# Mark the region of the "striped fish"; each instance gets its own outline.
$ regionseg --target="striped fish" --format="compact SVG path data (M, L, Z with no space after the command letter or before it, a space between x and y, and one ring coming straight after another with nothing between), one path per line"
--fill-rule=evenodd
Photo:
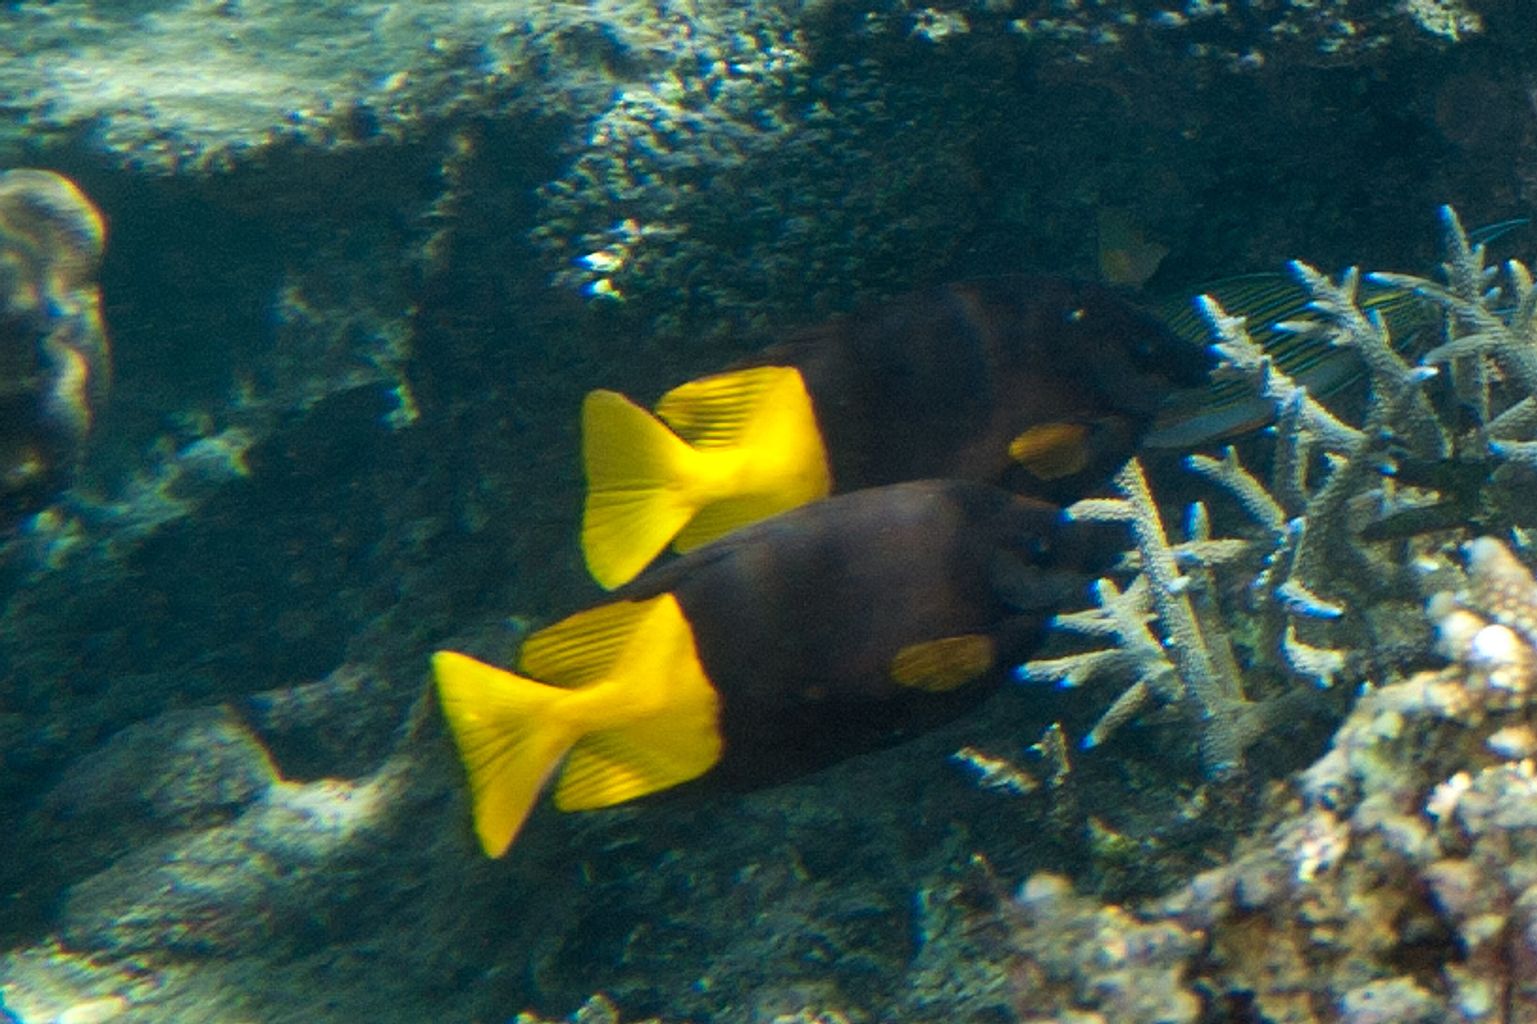
M1211 294L1228 314L1245 317L1251 338L1273 357L1276 365L1320 400L1336 393L1362 377L1366 369L1355 352L1331 346L1318 335L1301 335L1277 328L1282 323L1317 319L1306 290L1291 276L1277 271L1229 277L1195 290L1194 295ZM1198 391L1177 392L1163 406L1142 443L1146 448L1183 449L1240 436L1268 425L1275 413L1271 402L1255 393L1251 382L1220 378ZM1441 321L1436 306L1411 291L1362 278L1358 300L1361 310L1381 314L1395 347L1402 353L1412 353L1422 332ZM1183 295L1155 307L1173 333L1194 345L1209 346L1213 337L1194 300ZM1529 223L1525 218L1502 221L1469 233L1472 245L1485 245Z

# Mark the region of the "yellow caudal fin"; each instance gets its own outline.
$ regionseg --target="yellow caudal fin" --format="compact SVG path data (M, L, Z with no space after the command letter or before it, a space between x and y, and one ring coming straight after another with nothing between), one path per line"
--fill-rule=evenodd
M596 390L587 394L582 411L583 458L588 485L582 527L582 549L590 572L600 585L610 590L632 579L668 545L696 512L697 501L688 482L697 457L691 446L646 410L614 391Z
M583 406L583 451L588 483L581 544L590 570L601 586L611 589L632 579L671 541L679 551L688 551L743 526L828 495L832 483L812 402L798 371L790 367L765 366L713 375L678 386L661 398L654 416L614 391L591 391Z
M499 857L505 852L526 819L541 789L577 737L551 710L569 692L502 670L453 651L438 651L432 660L440 703L459 750L470 785L476 834L487 857Z
M667 594L641 602L617 602L579 613L531 636L524 646L516 674L443 650L432 659L440 700L469 778L476 833L487 856L500 857L512 843L543 787L565 759L556 788L556 805L564 811L607 807L680 784L707 772L719 759L722 747L718 724L719 700L699 661L690 627L675 597Z
M724 373L689 382L667 393L657 406L657 414L701 452L728 451L735 457L712 460L717 477L710 501L703 502L673 543L678 552L687 552L749 524L827 496L831 489L831 477L821 432L805 382L795 367L765 366Z
M640 602L617 602L575 615L529 638L519 659L522 670L554 679L589 679L576 710L583 728L555 787L555 803L560 810L573 811L608 807L675 786L704 774L720 759L722 746L718 720L719 699L698 657L691 627L675 597L669 593Z

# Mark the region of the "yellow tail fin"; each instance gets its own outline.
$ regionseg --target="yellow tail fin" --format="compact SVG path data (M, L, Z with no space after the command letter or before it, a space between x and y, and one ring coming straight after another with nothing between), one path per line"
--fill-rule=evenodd
M438 651L432 660L441 706L456 741L470 784L476 833L487 856L500 857L511 844L543 786L577 737L548 712L568 692L494 667L453 651Z
M743 526L827 495L831 488L830 471L813 407L798 369L769 365L714 375L683 384L664 395L653 416L613 391L590 392L583 409L583 449L589 487L583 524L583 548L591 574L609 589L632 579L672 540L679 551L690 550Z
M521 676L452 652L438 652L432 659L441 701L469 777L477 835L487 856L500 857L512 842L543 786L565 757L554 797L561 810L581 810L612 806L701 776L719 760L722 745L718 724L719 700L699 661L691 629L674 595L665 594L641 602L616 602L574 615L528 638L520 657ZM528 676L539 676L563 685L549 686Z
M656 410L682 436L704 451L719 448L729 450L735 461L722 459L718 471L730 476L715 488L715 498L701 506L673 541L676 551L686 553L743 527L829 495L832 483L827 456L812 402L799 371L792 367L764 366L712 376L680 386L663 397Z
M695 451L652 414L614 391L594 390L584 400L582 418L583 456L588 484L582 528L582 548L590 572L600 585L610 590L632 579L666 547L694 514L698 505L688 486Z

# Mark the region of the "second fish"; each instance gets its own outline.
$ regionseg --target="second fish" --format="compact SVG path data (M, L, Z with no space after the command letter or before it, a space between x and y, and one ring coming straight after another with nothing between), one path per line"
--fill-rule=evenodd
M1047 276L1004 276L954 284L903 296L793 335L722 372L686 383L664 394L652 413L615 391L595 390L583 407L583 455L588 484L582 535L583 552L595 580L608 589L632 579L669 545L685 553L744 525L838 492L928 477L964 478L1000 484L1018 493L1065 503L1098 487L1133 453L1161 403L1176 390L1204 385L1210 365L1205 351L1174 335L1156 318L1103 285Z

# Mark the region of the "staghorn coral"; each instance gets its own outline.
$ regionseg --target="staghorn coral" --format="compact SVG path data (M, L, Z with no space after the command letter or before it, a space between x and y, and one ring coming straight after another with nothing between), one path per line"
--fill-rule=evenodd
M1498 268L1486 266L1486 246L1471 244L1454 210L1445 206L1442 211L1447 257L1443 267L1445 284L1410 275L1381 273L1372 276L1383 283L1412 290L1441 306L1447 316L1445 341L1424 356L1426 365L1449 367L1456 393L1475 415L1475 423L1456 440L1469 457L1478 458L1486 451L1497 457L1530 467L1537 464L1537 443L1529 438L1537 424L1537 353L1531 342L1537 334L1537 297L1530 269L1517 258L1505 263L1506 284L1497 287Z
M1344 423L1281 370L1248 333L1242 318L1229 316L1212 297L1203 296L1200 304L1214 332L1220 372L1247 381L1274 406L1276 445L1268 488L1243 466L1231 447L1220 462L1202 454L1189 457L1188 467L1230 492L1261 531L1265 567L1254 582L1262 603L1275 603L1293 617L1332 620L1344 614L1344 601L1320 596L1332 589L1339 593L1347 576L1330 565L1363 567L1353 540L1397 498L1382 477L1395 451L1431 464L1445 460L1451 452L1452 439L1422 388L1435 374L1434 368L1410 365L1399 353L1381 315L1364 313L1358 302L1359 272L1352 267L1336 283L1303 262L1294 262L1293 271L1311 298L1314 315L1276 325L1302 339L1355 352L1366 369L1372 392L1360 427ZM1371 495L1376 502L1362 505L1360 498Z
M1058 615L1052 622L1056 628L1083 635L1113 637L1116 646L1026 662L1016 671L1020 680L1078 686L1102 676L1129 677L1133 680L1104 713L1082 741L1086 747L1098 746L1113 732L1153 704L1181 708L1198 726L1202 762L1211 775L1225 775L1240 767L1244 750L1282 713L1291 710L1297 698L1290 695L1257 703L1245 695L1244 678L1220 607L1214 571L1247 553L1250 544L1240 539L1212 539L1203 506L1192 508L1188 540L1171 545L1140 463L1133 459L1114 478L1122 499L1087 499L1068 508L1069 517L1080 521L1125 522L1132 527L1137 549L1127 562L1139 571L1124 591L1108 578L1096 583L1097 608ZM1303 645L1288 628L1283 647L1296 670L1326 681L1340 668L1337 654Z
M1188 704L1193 718L1205 724L1202 740L1203 761L1211 772L1220 774L1236 767L1254 720L1243 694L1241 677L1225 632L1211 615L1212 607L1202 593L1204 580L1181 572L1179 562L1194 566L1201 561L1195 546L1210 539L1197 536L1179 553L1170 545L1140 464L1134 459L1115 476L1122 499L1088 499L1069 507L1069 517L1083 521L1129 523L1135 537L1141 572L1124 592L1106 578L1097 583L1098 609L1056 616L1055 626L1084 634L1114 636L1117 647L1023 664L1018 672L1021 679L1077 685L1106 672L1131 673L1137 680L1117 699L1086 738L1085 745L1094 746L1155 699L1163 704ZM1155 611L1168 641L1154 636L1147 626Z
M1083 502L1069 510L1075 518L1126 521L1133 525L1138 550L1126 565L1140 574L1124 590L1101 580L1098 609L1058 617L1060 630L1114 638L1115 647L1026 663L1020 678L1075 686L1100 676L1119 675L1134 680L1085 738L1091 747L1151 705L1184 705L1200 727L1204 763L1217 773L1236 765L1244 747L1275 715L1303 700L1292 692L1279 703L1251 703L1243 696L1259 675L1278 672L1324 685L1416 655L1412 642L1393 654L1379 638L1388 634L1405 590L1413 588L1392 543L1473 520L1515 521L1531 476L1537 426L1537 360L1530 341L1537 321L1537 290L1524 263L1508 262L1505 288L1494 287L1495 269L1485 266L1485 245L1471 243L1453 211L1445 208L1445 284L1407 274L1376 274L1372 279L1445 309L1445 338L1414 365L1378 311L1365 311L1359 299L1360 272L1352 267L1336 280L1299 261L1291 269L1310 300L1306 314L1274 326L1306 344L1349 350L1359 358L1370 388L1359 425L1348 422L1308 393L1209 295L1198 302L1213 331L1220 375L1239 380L1272 406L1276 425L1268 475L1263 481L1231 446L1219 457L1195 453L1186 466L1228 494L1249 523L1240 536L1213 540L1204 504L1192 506L1186 540L1170 543L1142 471L1134 463L1116 482L1124 498ZM1228 636L1236 631L1257 639L1240 656ZM1449 389L1431 386L1450 375Z
M0 174L0 519L11 520L44 504L68 479L108 388L109 350L101 315L101 296L95 280L104 247L105 229L101 215L79 189L63 176L46 170L20 169Z

